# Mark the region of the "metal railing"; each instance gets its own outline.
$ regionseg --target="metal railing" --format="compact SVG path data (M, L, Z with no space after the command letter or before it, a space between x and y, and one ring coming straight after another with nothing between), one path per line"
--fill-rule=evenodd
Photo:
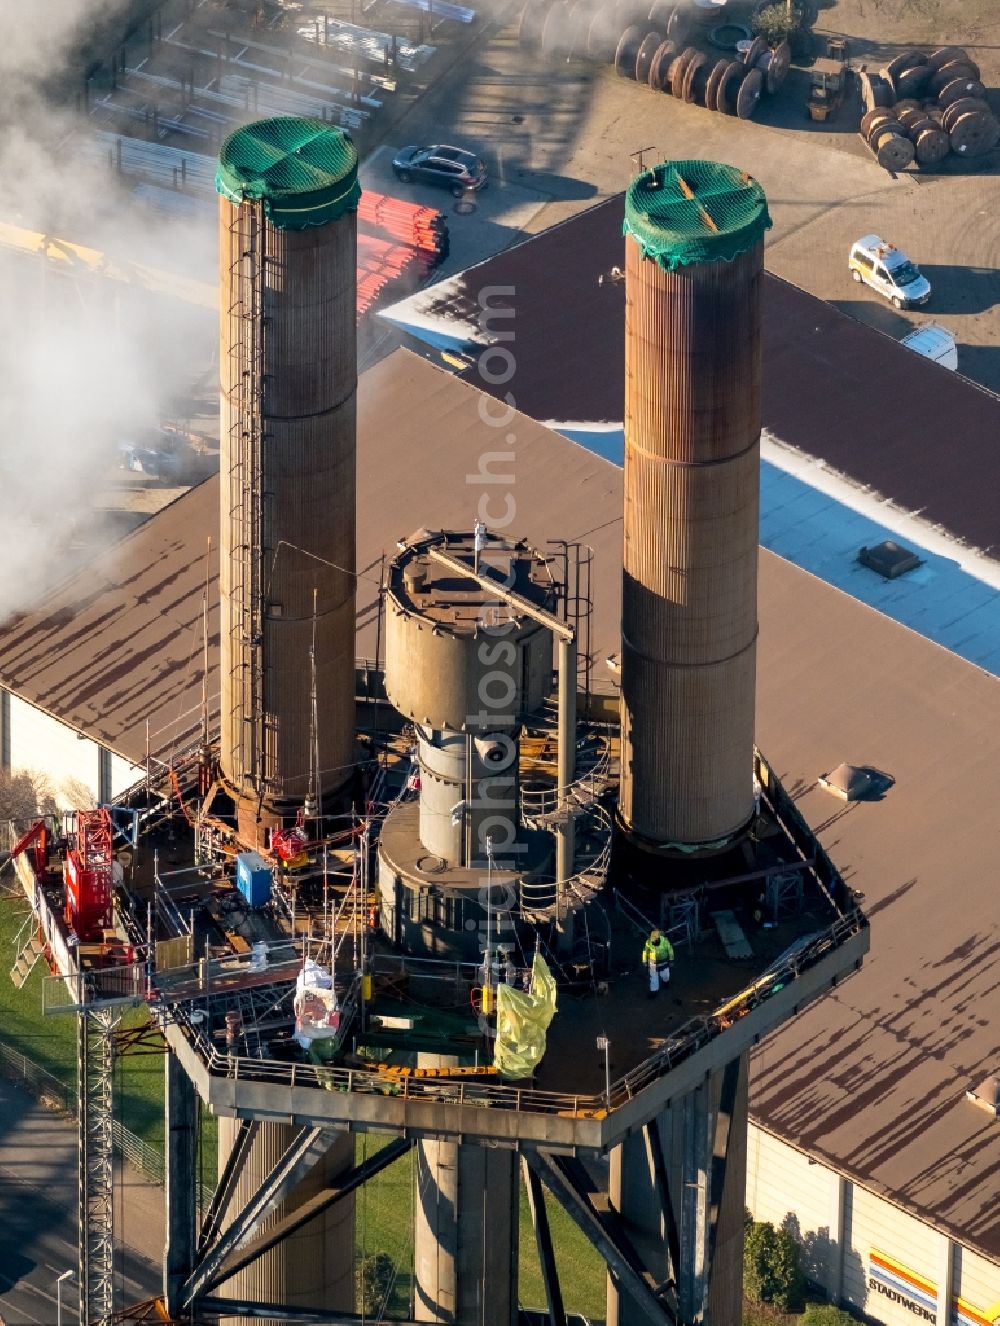
M568 906L588 902L605 883L609 872L612 846L612 821L608 812L596 802L585 813L592 821L591 831L600 837L601 845L588 863L560 885L550 880L546 881L522 880L519 887L521 911L535 915L549 911L555 906L558 893L569 896Z
M193 1024L182 1009L176 1011L176 1020L211 1075L230 1080L290 1087L305 1087L352 1094L395 1096L483 1108L509 1109L552 1115L593 1115L623 1105L723 1033L736 1020L753 1010L866 928L869 923L860 912L853 912L799 947L713 1013L690 1019L668 1038L654 1054L613 1083L609 1093L560 1093L528 1087L464 1082L448 1085L436 1080L432 1086L414 1078L392 1079L370 1069L327 1067L225 1055L217 1050L200 1025Z
M75 967L60 974L45 977L42 984L42 1010L45 1015L78 1011L87 1008L97 1008L120 1004L140 1003L146 999L148 970L146 962L135 962L100 968L80 970Z
M595 736L599 743L599 750L592 766L566 788L565 799L578 806L589 806L606 790L611 777L612 751L610 736L605 730L588 729L589 734ZM522 785L520 794L522 815L530 822L541 822L559 813L561 805L557 786L537 788Z

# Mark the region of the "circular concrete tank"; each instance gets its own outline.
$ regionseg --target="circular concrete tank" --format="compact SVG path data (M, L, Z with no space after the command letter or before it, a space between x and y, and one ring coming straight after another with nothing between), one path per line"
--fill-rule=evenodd
M421 788L419 805L401 804L388 815L379 843L379 874L383 925L387 933L410 952L477 958L493 913L509 916L518 905L520 881L539 876L551 853L551 835L528 830L521 824L518 779L518 738L523 717L540 707L552 689L552 639L550 629L530 616L527 607L551 613L557 594L545 560L524 545L485 534L478 554L474 533L449 532L422 533L408 542L389 566L386 585L386 691L393 705L416 726ZM492 585L511 591L524 606L509 603Z

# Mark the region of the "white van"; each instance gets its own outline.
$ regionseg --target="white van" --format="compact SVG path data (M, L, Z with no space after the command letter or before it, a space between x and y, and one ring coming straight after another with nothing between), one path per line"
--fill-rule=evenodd
M958 353L956 340L953 333L938 323L929 322L921 325L902 339L901 343L946 368L952 370L958 370Z
M902 251L875 235L868 235L857 241L852 247L849 259L849 269L854 280L867 284L890 300L897 309L913 307L927 303L931 293L930 283L920 273L918 268Z

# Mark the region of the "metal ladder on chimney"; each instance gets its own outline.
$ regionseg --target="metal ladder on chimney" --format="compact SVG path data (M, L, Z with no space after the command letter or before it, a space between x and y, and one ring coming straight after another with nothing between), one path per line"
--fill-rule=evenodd
M236 256L230 274L234 298L229 310L232 343L237 349L230 435L229 517L230 521L232 632L237 645L232 670L233 719L238 729L242 776L265 773L263 674L264 589L263 546L263 438L265 327L263 300L266 225L261 204L242 203L230 224Z
M549 541L558 550L555 555L562 563L562 588L561 615L575 630L577 646L578 691L588 703L592 692L594 660L592 638L592 619L593 613L592 580L594 549L581 542Z

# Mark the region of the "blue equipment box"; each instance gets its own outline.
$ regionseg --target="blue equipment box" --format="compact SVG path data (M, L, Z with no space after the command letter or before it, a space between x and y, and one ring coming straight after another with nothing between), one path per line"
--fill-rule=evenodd
M244 852L237 855L236 882L238 890L252 908L262 907L271 899L272 875L271 868L257 852Z

